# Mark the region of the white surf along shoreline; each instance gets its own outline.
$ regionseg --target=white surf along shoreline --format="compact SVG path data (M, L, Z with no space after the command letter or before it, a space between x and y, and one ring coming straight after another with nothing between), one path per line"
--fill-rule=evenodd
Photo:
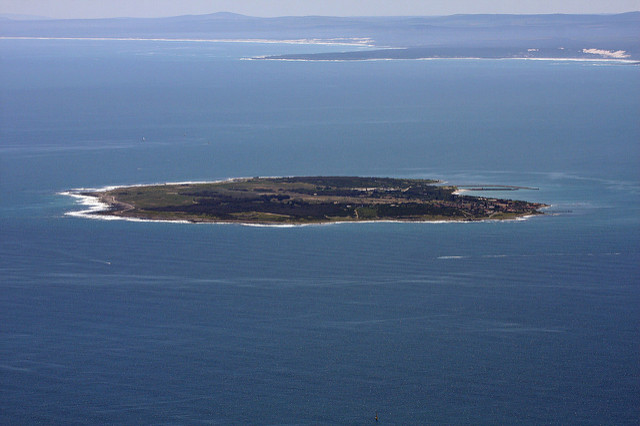
M73 41L98 41L169 42L200 43L238 43L312 45L367 47L379 50L394 49L386 46L377 46L372 38L364 37L352 37L336 38L266 39L256 38L242 39L172 38L100 37L49 37L27 36L0 36L0 40L50 40ZM357 59L307 59L285 58L272 58L268 56L260 56L240 58L244 60L266 60L296 62L350 62L395 61L427 61L458 60L517 60L583 62L633 64L640 63L638 59L629 59L627 52L622 50L614 51L592 48L583 48L582 52L601 56L592 58L576 57L498 57L494 58L474 57L435 57L413 58L379 58ZM536 51L539 49L528 49L528 51Z
M47 37L25 36L1 36L0 40L50 40L73 41L141 41L166 42L208 43L245 43L268 44L299 44L322 45L374 47L373 40L365 37L360 38L356 37L334 38L325 39L317 38L287 39L262 39L258 38L242 39L228 39L184 38L147 38L125 37Z
M99 197L85 194L87 192L103 192L121 188L144 187L164 185L209 184L249 179L245 177L239 177L212 181L195 181L169 182L146 184L114 185L97 188L77 188L60 192L56 194L74 198L77 205L87 207L82 210L74 210L65 212L63 216L78 218L108 221L120 221L156 223L222 225L236 225L252 227L259 227L292 228L308 226L323 226L345 224L397 223L408 224L420 223L425 224L475 223L520 222L533 218L540 215L529 215L508 219L487 219L474 221L456 220L379 220L324 222L301 224L266 224L246 222L211 221L201 221L149 219L115 216L99 213L109 211L110 205L101 201ZM467 191L463 189L454 192L454 194L460 194Z
M261 57L243 58L246 60L261 60L291 62L368 62L391 61L526 61L561 62L599 63L616 64L639 64L640 60L608 58L565 58L543 57L506 57L502 58L498 57L494 58L472 57L436 57L414 58L378 58L356 59L308 59L286 58L271 58L266 55Z

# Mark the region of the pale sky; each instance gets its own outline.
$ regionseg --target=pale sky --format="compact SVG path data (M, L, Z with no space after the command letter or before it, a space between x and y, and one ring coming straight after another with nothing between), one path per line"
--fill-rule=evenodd
M425 15L446 15L462 13L510 13L521 14L544 13L616 13L640 10L640 0L0 0L0 14L11 14L34 15L56 18L144 17L158 17L194 14L204 14L224 11L256 16L324 15L328 16Z

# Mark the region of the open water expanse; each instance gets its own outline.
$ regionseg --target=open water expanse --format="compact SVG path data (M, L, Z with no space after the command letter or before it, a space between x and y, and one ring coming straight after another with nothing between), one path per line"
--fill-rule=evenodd
M640 66L618 63L494 60L331 62L249 61L246 56L350 49L332 46L131 41L0 40L0 424L372 424L377 412L380 424L638 424L640 401ZM512 222L403 224L349 224L284 228L90 220L64 215L84 207L59 193L73 188L279 175L349 175L436 178L455 184L499 184L538 187L539 191L500 192L494 195L551 203L547 216Z

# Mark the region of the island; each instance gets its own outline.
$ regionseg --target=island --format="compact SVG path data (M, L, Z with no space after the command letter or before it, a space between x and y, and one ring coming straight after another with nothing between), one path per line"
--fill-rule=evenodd
M256 224L273 225L290 225L374 221L462 221L503 220L541 214L545 204L460 194L462 187L444 185L436 180L375 177L317 176L313 177L266 177L240 178L208 183L185 183L119 187L107 190L79 192L81 196L97 198L106 208L89 214L93 215L148 220ZM526 188L513 186L484 186L470 185L467 190L515 190Z

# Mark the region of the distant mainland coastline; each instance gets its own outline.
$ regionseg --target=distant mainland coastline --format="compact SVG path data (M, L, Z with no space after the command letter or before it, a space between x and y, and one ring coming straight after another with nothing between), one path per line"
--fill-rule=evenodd
M251 58L258 60L320 61L360 61L383 60L418 60L441 59L510 59L535 60L600 61L639 64L639 60L624 50L616 50L618 51L590 48L470 48L450 47L446 48L426 47L412 47L408 48L396 48L374 49L355 51L276 55Z
M467 187L447 186L436 180L371 177L317 176L313 177L269 177L239 178L216 182L167 184L117 187L100 190L79 190L64 194L91 199L99 207L82 213L84 216L108 219L118 219L205 223L234 223L260 225L297 225L354 222L388 221L417 222L506 220L541 214L545 204L523 201L462 195L461 191L535 189L514 186L472 185Z
M536 59L610 61L638 63L640 59L640 43L637 35L640 24L640 11L615 14L468 14L444 16L392 16L370 17L293 16L265 18L223 13L156 18L56 19L13 19L1 16L0 40L99 40L185 42L234 42L257 43L313 44L344 46L343 51L304 54L284 51L278 55L251 58L276 60L337 61L410 59Z

